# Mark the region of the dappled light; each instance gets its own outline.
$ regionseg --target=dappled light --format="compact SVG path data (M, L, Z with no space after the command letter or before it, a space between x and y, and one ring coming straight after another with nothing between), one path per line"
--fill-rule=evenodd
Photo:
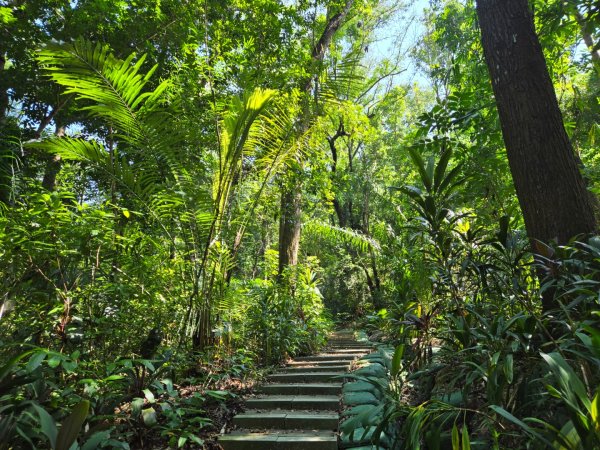
M92 450L96 449L323 450L600 449L600 158L600 7L592 0L383 0L81 1L33 0L1 2L0 20L0 449Z

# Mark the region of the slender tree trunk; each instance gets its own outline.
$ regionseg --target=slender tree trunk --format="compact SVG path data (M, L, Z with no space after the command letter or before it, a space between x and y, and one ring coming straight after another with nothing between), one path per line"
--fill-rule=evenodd
M54 191L56 188L56 178L60 169L62 165L62 161L59 155L55 154L50 156L47 160L44 174L42 182L42 186L49 191ZM59 137L63 137L65 133L65 128L57 124L55 131L55 136Z
M281 275L284 269L288 266L294 266L297 264L301 230L302 196L301 186L298 182L296 189L282 189L281 200L279 236L279 275Z
M302 179L296 178L292 184L292 188L283 187L281 197L279 248L279 276L287 265L297 265L301 228ZM339 12L328 17L324 30L319 39L313 47L311 54L311 61L315 66L322 62L335 34L344 23L354 3L354 0L347 0ZM309 102L307 98L303 110L302 125L299 132L304 133L308 128L310 113ZM315 68L310 71L311 75L304 84L303 89L308 98L313 88Z
M8 108L9 104L9 98L8 91L2 87L0 90L0 126L4 122ZM5 69L6 62L6 58L3 52L0 49L0 74L4 75L3 73Z
M592 62L596 70L600 75L600 49L594 41L593 37L590 31L590 25L588 21L575 6L574 8L574 12L576 20L581 30L583 40L591 54Z
M477 0L477 9L485 58L488 67L495 96L510 167L519 202L522 210L528 235L535 250L537 241L548 243L553 240L562 245L578 234L594 233L597 229L591 200L578 167L576 157L564 127L562 117L541 47L534 28L533 18L527 0ZM544 308L553 307L553 299L544 298Z

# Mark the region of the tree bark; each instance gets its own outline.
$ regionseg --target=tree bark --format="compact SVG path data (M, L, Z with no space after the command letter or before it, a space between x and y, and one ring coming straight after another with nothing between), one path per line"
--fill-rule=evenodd
M282 187L281 202L279 236L279 276L288 265L293 266L297 264L300 239L301 235L302 191L302 181L296 176L291 188ZM318 41L314 46L311 53L311 60L314 65L322 61L328 49L335 34L343 24L354 3L354 0L347 0L340 11L328 18L323 32ZM303 109L303 116L299 132L304 134L310 123L308 119L310 114L309 102L307 100ZM306 94L310 94L313 87L314 73L304 83L303 89Z
M9 96L7 91L4 86L0 86L0 125L5 121L6 115L8 109L9 103ZM6 62L6 57L1 49L0 51L0 74L4 73Z
M485 58L488 67L495 96L510 167L519 202L522 210L528 235L534 245L537 240L547 243L554 241L562 245L578 234L596 232L596 225L592 205L582 177L577 165L576 157L564 127L562 117L541 47L534 28L533 17L526 0L477 0L477 9Z
M281 200L279 238L279 261L278 271L280 276L287 266L296 266L298 259L298 255L301 232L302 197L301 186L298 182L295 189L282 188Z
M57 154L55 154L50 156L47 160L44 174L42 182L42 187L49 191L54 191L56 188L56 178L61 168L62 164L61 157ZM56 124L55 136L59 137L63 137L65 133L65 128Z

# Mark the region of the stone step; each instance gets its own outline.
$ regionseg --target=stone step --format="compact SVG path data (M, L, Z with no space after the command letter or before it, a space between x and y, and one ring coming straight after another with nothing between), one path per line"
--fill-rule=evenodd
M328 430L337 431L339 419L339 414L335 412L323 411L275 410L277 411L259 411L251 410L234 416L233 423L237 428L252 429L307 430Z
M313 366L309 365L297 366L289 366L281 369L281 372L286 373L311 372L340 372L347 371L351 365L347 363L343 365L321 365Z
M314 432L294 432L260 433L236 432L219 437L219 444L226 450L337 450L338 446L337 441L337 436L334 432L328 431L316 431Z
M340 383L274 383L272 384L264 384L257 389L259 393L275 395L336 395L341 392L342 384Z
M345 375L344 371L339 372L312 372L290 373L279 373L270 375L267 379L271 382L278 383L310 383L333 382L342 382L344 378L336 378L336 377Z
M369 353L374 349L367 347L357 347L355 348L337 348L325 349L324 353L331 354L331 353L340 354L365 353Z
M317 396L313 395L267 395L246 400L246 406L250 409L256 409L260 410L271 409L283 409L288 410L292 409L303 410L339 410L339 397L336 395L321 395Z
M338 359L336 360L326 360L304 361L291 361L286 365L289 367L294 366L332 366L348 364L353 360L347 359Z
M332 345L330 344L325 346L326 349L345 350L351 350L357 348L366 348L370 349L372 348L367 345L363 344L351 345Z
M295 361L316 361L337 360L353 360L360 357L364 356L364 353L346 353L342 354L328 353L323 353L316 355L303 357L299 357L295 358Z

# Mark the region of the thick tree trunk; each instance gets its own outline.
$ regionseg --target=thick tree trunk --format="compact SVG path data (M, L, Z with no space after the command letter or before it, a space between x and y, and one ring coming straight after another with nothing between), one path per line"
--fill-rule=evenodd
M522 210L528 235L535 251L538 240L545 243L554 241L562 245L578 234L594 233L597 229L591 198L578 168L576 157L564 127L562 117L542 49L535 31L532 14L527 0L477 0L477 11L482 37L482 44L495 96L510 167L519 202ZM545 310L556 307L552 291L546 291L542 302Z
M527 0L477 0L477 10L482 36L482 44L494 91L511 172L529 236L532 241L538 240L546 243L555 240L561 245L578 234L596 232L596 224L590 199L577 165L576 158L564 127L562 117L540 44L534 29L533 19Z

